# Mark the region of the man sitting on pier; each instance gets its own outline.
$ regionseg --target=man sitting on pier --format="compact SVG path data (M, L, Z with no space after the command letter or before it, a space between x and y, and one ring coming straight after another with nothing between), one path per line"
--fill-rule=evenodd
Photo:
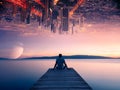
M62 58L62 54L59 54L58 59L57 57L56 62L54 68L55 69L61 69L59 70L67 68L67 65L63 57Z

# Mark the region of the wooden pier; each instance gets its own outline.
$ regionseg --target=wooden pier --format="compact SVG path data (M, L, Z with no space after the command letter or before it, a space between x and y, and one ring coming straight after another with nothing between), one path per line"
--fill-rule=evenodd
M92 89L85 81L73 68L68 68L70 69L59 70L49 69L37 82L33 85L34 86L29 89L31 90L92 90Z

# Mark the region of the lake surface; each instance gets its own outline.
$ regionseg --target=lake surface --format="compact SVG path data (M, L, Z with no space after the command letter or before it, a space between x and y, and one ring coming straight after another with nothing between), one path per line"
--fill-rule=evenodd
M32 59L34 60L1 60L0 63L0 90L29 90L30 87L45 73L48 69L53 67L55 63L55 60L36 60ZM87 59L75 59L77 60L71 59L66 60L68 67L73 67L86 81L93 89L94 90L120 90L120 59L93 59L95 60Z

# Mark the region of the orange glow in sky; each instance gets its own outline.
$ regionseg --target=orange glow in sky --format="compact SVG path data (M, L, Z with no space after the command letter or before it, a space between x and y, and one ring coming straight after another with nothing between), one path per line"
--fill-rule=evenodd
M34 8L32 6L31 13L41 17L42 15L42 13Z
M69 13L70 16L73 15L74 12L79 6L80 5L85 1L83 0L78 0L78 2L77 3Z
M54 5L56 5L59 0L54 0Z
M44 8L45 8L45 5L39 0L33 0L40 5Z
M26 8L26 5L25 0L7 0L7 1L17 5L23 8Z

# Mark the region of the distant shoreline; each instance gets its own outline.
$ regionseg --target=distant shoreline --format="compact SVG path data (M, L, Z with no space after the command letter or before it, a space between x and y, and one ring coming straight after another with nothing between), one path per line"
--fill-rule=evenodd
M120 58L115 58L102 56L98 56L86 55L72 55L70 56L64 56L65 59L120 59ZM25 59L27 60L30 59L28 60L33 59L38 59L36 60L41 59L56 59L58 57L56 56L45 56L43 57L33 57L23 58L13 59L16 60L25 60ZM0 58L0 60L14 60L12 59L4 58Z

